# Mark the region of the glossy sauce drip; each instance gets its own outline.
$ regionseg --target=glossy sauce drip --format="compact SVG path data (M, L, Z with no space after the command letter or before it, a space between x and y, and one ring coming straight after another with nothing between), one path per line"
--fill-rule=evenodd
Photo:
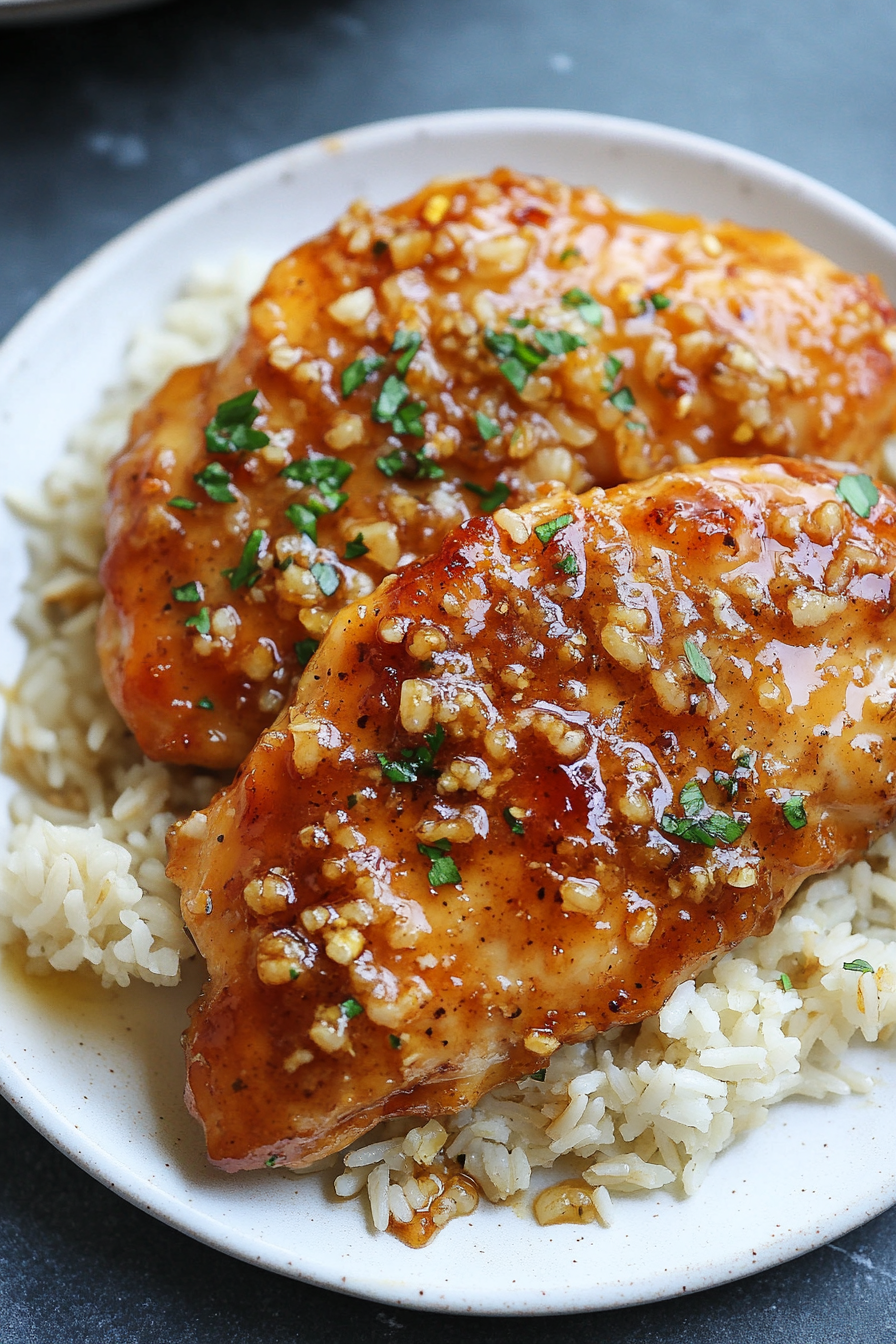
M539 1193L534 1202L533 1211L537 1222L542 1226L570 1223L579 1225L592 1223L598 1220L598 1213L594 1202L592 1189L585 1181L573 1179L558 1183Z
M456 1218L473 1214L479 1202L479 1188L475 1180L464 1173L457 1164L449 1160L437 1166L415 1166L415 1178L422 1191L427 1196L426 1203L414 1211L410 1222L403 1223L391 1216L388 1230L408 1247L418 1249L428 1244L446 1224Z

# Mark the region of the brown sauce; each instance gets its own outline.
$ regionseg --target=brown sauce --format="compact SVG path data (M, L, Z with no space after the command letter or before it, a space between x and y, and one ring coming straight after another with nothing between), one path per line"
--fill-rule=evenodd
M448 1162L438 1166L416 1166L414 1174L418 1184L428 1197L426 1203L414 1212L410 1222L402 1223L391 1216L388 1230L408 1247L418 1249L428 1244L446 1224L455 1218L473 1214L479 1202L479 1187L473 1178L463 1173L456 1163Z

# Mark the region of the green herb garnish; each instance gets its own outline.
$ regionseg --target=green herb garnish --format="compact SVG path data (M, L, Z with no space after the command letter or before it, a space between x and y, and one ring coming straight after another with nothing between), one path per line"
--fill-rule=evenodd
M379 423L389 423L396 415L400 407L406 402L410 395L410 390L402 380L390 374L385 380L372 409L372 419Z
M349 560L359 558L369 553L369 547L364 543L363 534L359 531L355 538L347 542L344 555L345 560Z
M305 667L318 647L319 641L309 637L294 643L294 648L297 660L300 666Z
M378 370L385 362L384 357L378 355L358 359L345 368L341 375L341 386L343 399L347 398L363 384L371 374Z
M383 474L390 478L400 474L412 479L442 479L445 475L444 470L432 459L428 457L422 449L414 453L404 448L392 449L389 454L376 458L376 465Z
M851 474L841 476L836 487L836 494L848 504L858 516L867 519L870 515L871 509L880 499L879 493L871 478L863 474Z
M265 1167L269 1168L273 1168L279 1160L279 1155L272 1155L266 1159L265 1163Z
M259 389L250 389L235 397L219 404L214 417L205 428L206 449L210 453L227 453L241 451L253 451L269 444L269 435L251 428L260 413L255 403Z
M501 435L502 431L500 425L481 412L476 412L475 418L478 430L481 437L484 442L488 442L492 439Z
M353 998L348 998L339 1005L343 1015L350 1020L362 1014L364 1010L362 1005L358 1001Z
M208 606L203 606L199 612L187 618L184 622L185 626L194 628L198 634L204 636L209 634L210 630L210 614Z
M516 835L520 836L524 835L524 828L522 819L515 817L510 807L506 807L503 812L503 816L511 832Z
M211 699L207 697L202 697L197 703L199 708L206 710L214 710L214 705Z
M616 380L623 367L622 361L612 355L608 355L604 362L604 379L602 385L602 390L611 394L615 385Z
M684 647L687 660L693 673L706 684L712 684L716 678L709 661L695 641L690 637L685 640Z
M181 496L175 496L168 501L169 506L184 510L194 510L197 506L196 502Z
M348 810L352 810L357 805L358 799L357 794L350 794L347 796L346 805Z
M231 490L232 478L229 472L219 462L212 462L201 471L193 476L193 480L204 489L209 498L216 503L227 504L237 502L237 497Z
M326 562L317 562L311 565L310 570L324 596L332 596L339 587L340 577L337 569L333 564Z
M779 980L785 992L791 991L793 987L791 978L789 976L786 972L782 972L779 976Z
M434 764L435 756L445 740L445 729L440 723L431 734L425 734L423 744L414 748L403 749L400 753L400 759L390 761L385 753L377 753L377 759L386 778L393 783L416 783L421 776L438 774Z
M420 417L426 409L426 402L407 402L392 419L391 424L394 434L409 434L421 438L425 436L425 428Z
M283 477L309 485L317 486L322 492L334 494L339 492L340 488L353 470L353 466L340 458L318 457L311 459L301 459L290 463L279 473Z
M563 304L576 309L584 321L595 328L601 328L603 321L603 311L601 306L594 298L578 287L574 287L563 294L562 299Z
M572 576L578 576L579 570L577 557L573 554L569 553L560 560L555 567L557 571L565 575Z
M628 386L622 386L608 398L609 402L618 410L623 413L627 413L635 409L636 403L633 394Z
M587 344L584 339L564 330L551 330L536 331L534 339L539 346L550 354L559 356L567 354Z
M401 1049L401 1038L394 1034L389 1034L388 1038L390 1047L394 1049Z
M805 827L807 823L804 800L801 796L792 796L783 802L782 811L785 819L790 827L796 830Z
M431 886L435 887L458 884L461 880L459 872L454 861L450 856L451 842L446 839L442 839L429 846L418 842L418 851L432 862L427 876Z
M399 329L395 334L391 348L391 353L401 352L396 362L396 369L401 378L405 375L423 340L421 334L416 331Z
M530 1074L529 1077L533 1080L540 1082L545 1081L546 1073L546 1069L543 1068Z
M571 514L564 514L535 527L534 532L545 547L557 533L569 525L573 519Z
M491 488L481 486L471 482L464 482L464 486L480 497L480 509L482 513L490 514L505 503L511 493L509 487L503 481L496 481Z
M842 964L844 970L859 972L863 974L868 973L874 974L874 969L865 959L856 959Z
M298 532L308 536L313 543L317 544L317 513L305 505L297 502L288 506L285 511L287 517Z
M484 343L499 361L499 368L502 374L519 393L523 390L530 374L549 357L546 352L536 349L511 332L497 333L487 328L484 334Z
M662 817L661 827L664 832L679 839L712 847L720 843L734 843L747 830L748 820L739 820L724 813L711 810L706 803L698 782L694 779L684 786L679 797L685 816L681 818L666 814Z
M671 304L671 300L664 294L660 292L655 292L650 295L650 301L656 311L666 310Z
M256 583L263 573L257 564L259 552L266 535L262 529L254 529L245 543L239 563L235 569L222 570L222 575L229 580L231 589L235 590L244 585L250 588Z
M565 264L569 261L582 255L579 249L574 246L569 246L564 248L560 255L559 260L561 264Z
M172 588L172 594L175 600L179 602L191 603L201 601L203 595L197 582L192 581L180 586Z

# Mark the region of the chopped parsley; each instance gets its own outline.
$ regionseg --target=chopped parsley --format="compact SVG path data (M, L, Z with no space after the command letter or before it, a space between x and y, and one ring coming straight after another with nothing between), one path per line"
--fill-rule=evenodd
M790 827L797 830L807 826L807 819L803 797L797 795L789 798L782 803L782 811L785 819Z
M376 458L376 465L383 474L390 478L400 474L411 479L442 479L445 473L438 463L428 457L423 449L413 452L405 448L396 448L386 455Z
M576 309L583 320L594 328L601 328L603 321L603 311L601 306L594 298L578 287L574 287L563 294L562 299L563 304Z
M384 357L376 355L357 359L343 370L341 376L341 386L343 398L347 398L363 384L371 374L377 371L385 362Z
M487 443L492 439L501 435L502 431L500 425L481 412L476 412L475 418L478 431L483 441Z
M394 375L390 374L385 380L381 390L372 408L372 418L379 423L388 423L395 417L400 407L406 402L410 395L410 390L404 382Z
M305 667L310 660L317 648L319 641L309 637L294 643L294 648L297 660L300 666Z
M226 504L237 502L237 497L231 490L232 478L229 472L219 462L212 462L192 478L196 484L200 485L212 501L217 503Z
M273 1168L279 1160L279 1155L274 1154L268 1157L265 1162L265 1167L269 1168Z
M362 1014L364 1010L361 1004L355 998L348 998L339 1005L343 1015L350 1020Z
M413 330L398 329L395 334L390 352L395 353L401 352L396 362L397 373L402 377L406 374L411 363L423 341L421 334Z
M650 301L655 310L660 311L664 310L670 307L671 301L666 295L660 292L655 292L650 295Z
M779 980L784 991L787 992L791 991L793 987L791 978L789 976L786 972L782 972L779 976Z
M357 794L348 794L346 801L347 810L352 810L357 805L358 799Z
M194 510L197 506L196 502L182 496L174 496L168 502L170 506L184 510Z
M357 559L369 553L369 547L364 543L363 533L358 532L355 538L347 542L344 554L344 558L347 560Z
M612 393L617 378L623 367L622 362L616 356L608 355L604 362L604 380L602 384L602 390L608 393Z
M401 1038L394 1034L389 1034L388 1038L390 1047L394 1049L401 1049Z
M687 660L693 673L702 681L707 684L712 684L716 679L711 664L703 652L693 639L689 637L685 640L684 647Z
M535 333L534 340L541 348L550 354L559 356L567 354L587 344L584 339L564 330L542 330Z
M425 428L420 416L426 409L426 402L407 402L392 419L391 424L393 431L398 434L408 434L421 438L425 436Z
M214 416L205 429L206 448L209 453L227 453L241 451L253 451L269 444L270 440L268 435L252 427L260 412L255 402L259 389L251 389L219 405Z
M222 575L228 579L232 590L236 590L244 585L250 588L256 583L263 573L257 563L260 548L266 539L266 533L261 529L254 529L245 543L239 563L235 568L222 571Z
M377 759L386 778L393 783L416 783L420 777L437 774L434 764L435 756L445 740L445 729L440 723L431 734L425 734L423 743L415 748L403 749L400 753L400 759L390 761L386 753L377 753Z
M519 393L523 390L531 373L547 359L548 353L522 341L512 332L497 333L487 328L484 334L484 344L499 361L499 369L504 376Z
M204 636L209 634L210 630L210 614L208 606L203 606L199 612L187 618L184 622L185 626L194 628L200 636Z
M869 973L874 974L874 968L866 960L858 958L848 962L843 963L843 969L860 973Z
M512 834L520 836L524 835L524 828L522 819L515 816L513 811L509 806L503 810L503 816Z
M880 499L879 493L871 478L863 474L850 474L841 476L836 488L836 494L848 504L859 517L868 518L872 508Z
M636 404L635 399L629 387L625 385L621 387L608 398L610 403L618 410L625 414L635 409Z
M432 862L427 876L431 886L435 887L458 884L461 880L459 872L454 861L450 856L451 842L446 839L442 839L429 846L418 842L418 851Z
M530 1079L540 1082L545 1081L546 1073L546 1067L536 1071L529 1075Z
M309 537L317 545L317 522L318 514L306 505L297 502L288 506L285 511L287 517L297 531Z
M211 699L207 697L202 697L197 703L199 708L209 711L214 709L214 705Z
M579 570L577 557L573 554L569 553L560 560L555 567L557 571L565 575L572 576L578 576Z
M564 265L582 255L579 249L574 246L567 246L561 253L559 259L560 263Z
M750 777L752 766L752 761L749 753L736 758L735 767L730 776L719 770L713 771L713 779L716 785L726 793L729 799L737 794L739 783Z
M567 527L573 520L571 514L563 514L549 521L536 526L534 530L539 540L546 546L558 532Z
M318 457L311 459L301 459L290 463L279 473L282 477L318 487L322 494L338 494L341 487L353 470L353 466L344 460L328 457Z
M662 817L661 828L666 834L694 843L700 843L711 847L721 843L735 843L747 828L748 819L741 820L710 809L704 798L699 783L693 779L681 789L679 797L685 816L681 818L666 814Z
M499 480L490 488L481 486L471 482L464 482L465 487L480 497L480 512L488 514L492 513L506 502L511 492L509 486Z
M172 588L172 595L176 601L188 603L201 601L203 594L197 582L192 581L180 586Z
M324 596L332 596L339 587L340 579L339 573L333 564L326 562L317 562L311 565L310 570Z

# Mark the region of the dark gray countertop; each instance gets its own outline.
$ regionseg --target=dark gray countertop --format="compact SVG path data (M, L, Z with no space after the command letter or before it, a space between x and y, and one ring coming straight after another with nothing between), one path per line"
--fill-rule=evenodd
M209 177L277 147L364 121L414 112L493 105L555 106L643 117L729 140L808 171L896 221L896 10L888 0L756 0L736 7L716 0L353 0L331 5L322 0L187 0L90 23L0 30L0 334L74 264L143 214ZM789 1266L685 1300L594 1316L516 1321L474 1321L421 1315L345 1298L275 1277L200 1246L130 1207L65 1160L2 1102L0 1131L5 1157L0 1178L0 1341L4 1344L150 1342L154 1344L265 1344L439 1340L582 1342L598 1335L609 1344L757 1344L786 1339L805 1344L896 1340L896 1211Z

